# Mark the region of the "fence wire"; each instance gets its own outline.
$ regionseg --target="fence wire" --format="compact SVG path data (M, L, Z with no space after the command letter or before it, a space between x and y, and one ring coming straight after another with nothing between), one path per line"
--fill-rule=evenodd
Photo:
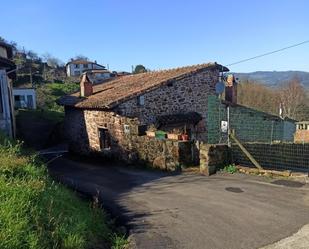
M281 119L280 117L255 110L254 109L238 105L229 105L223 104L215 95L208 99L208 114L207 118L208 130L208 143L220 143L229 144L228 131L224 129L227 121L230 132L235 130L235 135L240 142L251 154L259 163L263 167L267 169L300 171L303 172L309 172L309 143L294 143L294 136L296 129L295 121L288 119ZM235 143L231 139L231 145L232 157L235 163L245 166L254 166L251 162Z

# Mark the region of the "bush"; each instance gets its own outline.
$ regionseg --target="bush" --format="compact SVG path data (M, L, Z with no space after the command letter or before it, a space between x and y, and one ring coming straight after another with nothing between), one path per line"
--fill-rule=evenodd
M234 164L230 164L230 165L225 166L223 170L228 173L229 173L233 174L237 172L238 170Z
M63 108L64 107L57 105L56 100L62 96L78 91L79 87L79 84L71 83L48 83L46 84L40 85L37 89L37 102L38 108L45 110L61 112L63 112Z
M0 134L0 243L0 249L23 249L60 248L73 249L89 248L94 246L103 241L108 241L113 248L124 248L125 241L122 236L115 235L107 224L107 218L103 210L80 199L72 192L61 185L51 180L47 173L45 165L35 156L24 155L20 144L6 139Z

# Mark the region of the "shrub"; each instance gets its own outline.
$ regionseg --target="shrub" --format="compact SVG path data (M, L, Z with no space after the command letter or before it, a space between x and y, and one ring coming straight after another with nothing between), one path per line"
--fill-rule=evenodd
M234 164L230 164L230 165L225 166L223 170L226 172L233 174L237 172L238 170Z

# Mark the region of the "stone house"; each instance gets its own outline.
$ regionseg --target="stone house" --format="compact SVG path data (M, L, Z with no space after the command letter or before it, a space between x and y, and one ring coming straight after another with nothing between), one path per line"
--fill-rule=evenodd
M296 123L296 128L297 126L294 136L294 142L297 143L309 143L309 121L301 121Z
M191 140L207 141L207 120L208 97L215 94L215 86L221 73L229 70L225 67L216 63L209 63L167 70L150 72L119 77L102 84L92 85L87 75L83 75L81 82L81 91L73 94L65 96L58 100L58 104L65 106L65 115L64 128L71 151L86 154L93 152L99 152L109 155L115 155L125 160L140 157L147 161L155 160L156 156L151 155L150 150L165 151L171 149L171 154L179 156L179 149L184 147L178 142L154 142L145 136L145 130L152 125L167 131L177 129L188 133ZM150 149L142 155L141 151L146 148Z

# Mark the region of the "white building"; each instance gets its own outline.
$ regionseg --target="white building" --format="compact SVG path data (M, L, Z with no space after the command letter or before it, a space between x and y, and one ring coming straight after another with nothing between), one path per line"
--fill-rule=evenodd
M15 122L13 106L12 89L9 79L14 77L15 73L15 64L11 61L12 55L12 47L6 43L0 42L0 130L10 137L15 137Z
M103 70L105 70L105 67L102 65L95 63L97 62L91 62L86 60L82 60L80 59L78 60L72 60L66 64L66 73L68 77L79 77L83 72L96 69Z
M21 108L26 109L36 109L36 93L35 89L31 88L15 88L13 89L14 103L14 107L17 109Z

